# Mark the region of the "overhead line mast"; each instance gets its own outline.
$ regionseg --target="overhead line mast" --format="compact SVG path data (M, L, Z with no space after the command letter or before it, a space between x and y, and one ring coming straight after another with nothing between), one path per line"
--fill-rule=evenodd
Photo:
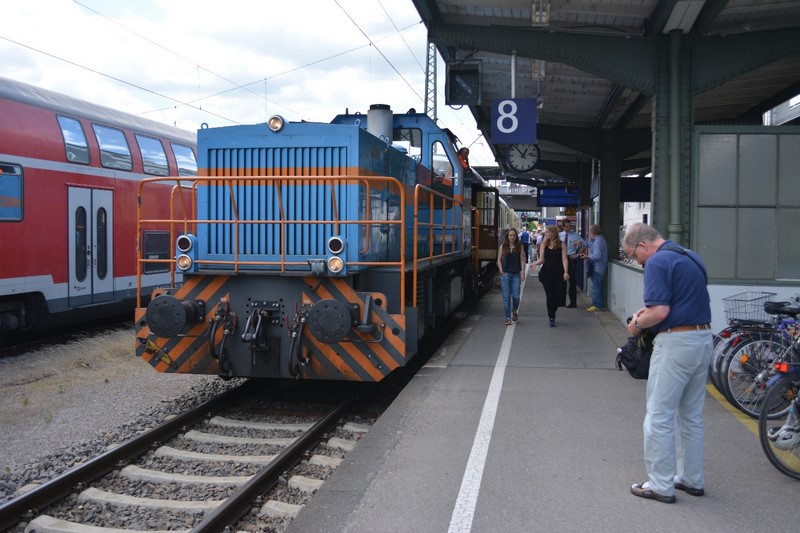
M437 96L436 92L437 68L437 64L436 49L434 43L428 39L427 48L426 77L425 86L425 112L435 123L437 120Z

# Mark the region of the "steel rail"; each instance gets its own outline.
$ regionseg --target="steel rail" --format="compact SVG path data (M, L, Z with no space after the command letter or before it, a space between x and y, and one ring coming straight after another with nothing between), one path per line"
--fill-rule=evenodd
M205 516L201 522L191 529L191 533L218 533L234 523L250 509L255 498L271 489L285 470L299 460L302 454L319 440L322 436L346 411L354 400L350 397L332 410L322 419L315 424L302 436L279 454L267 467L252 478L236 492L230 496L218 507Z
M153 443L163 441L172 437L180 432L184 426L192 425L205 417L209 412L217 410L230 402L244 392L252 382L248 381L241 386L231 389L160 425L145 432L102 454L76 467L32 490L0 505L0 531L4 531L20 522L36 515L43 509L69 494L75 487L89 483L111 471L120 464L128 461L146 452Z

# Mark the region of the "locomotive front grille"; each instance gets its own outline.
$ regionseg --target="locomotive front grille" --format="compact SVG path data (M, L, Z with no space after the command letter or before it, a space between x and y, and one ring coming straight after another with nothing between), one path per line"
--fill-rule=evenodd
M343 147L300 148L257 148L217 149L209 152L210 176L312 177L316 179L244 180L219 180L200 190L201 204L207 207L207 216L199 217L221 222L200 225L199 231L208 231L206 254L210 257L238 255L255 256L262 258L324 256L327 239L336 234L335 221L342 219L356 187L332 176L346 176L347 149Z
M347 147L290 147L222 148L208 150L209 166L209 176L339 176L346 175L348 170L347 163L348 155Z
M198 231L208 233L206 253L212 255L230 255L234 253L248 255L271 256L284 254L288 256L315 255L325 255L325 242L335 234L336 214L345 212L349 192L346 185L318 180L258 180L245 183L241 180L211 182L208 187L197 188L207 207L207 216L199 217L220 222L199 224ZM337 203L335 211L331 199L332 194L336 197Z

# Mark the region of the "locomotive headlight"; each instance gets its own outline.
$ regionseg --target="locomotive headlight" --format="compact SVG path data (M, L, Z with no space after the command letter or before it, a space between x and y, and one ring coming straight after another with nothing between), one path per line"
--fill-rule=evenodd
M336 274L340 273L344 268L344 262L342 258L337 256L334 256L327 259L327 266L330 273Z
M177 266L180 270L185 271L190 269L193 265L193 261L190 256L185 254L180 254L176 260Z
M340 256L345 252L346 246L346 241L340 236L335 235L329 238L327 242L327 249L329 254L331 254L326 261L328 272L335 275L340 274L344 275L345 265L345 258Z
M176 265L178 270L184 272L193 269L197 254L198 249L196 236L187 233L178 236L175 241L176 253Z
M335 254L340 254L344 251L345 247L345 242L343 238L339 236L334 236L329 239L327 243L327 247L330 253Z
M176 240L176 248L181 252L185 254L192 250L194 246L195 237L189 234L185 234L179 236Z
M274 115L269 118L267 123L269 128L274 132L278 132L284 127L285 121L280 115Z

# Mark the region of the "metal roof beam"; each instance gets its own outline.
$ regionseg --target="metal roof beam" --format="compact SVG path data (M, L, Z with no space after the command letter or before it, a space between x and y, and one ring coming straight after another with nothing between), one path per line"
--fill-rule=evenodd
M755 105L751 108L734 119L733 122L739 124L744 122L761 124L763 114L783 103L800 94L800 82L796 82L783 90L773 95L769 98Z
M655 39L628 36L624 37L599 35L591 35L569 32L553 33L533 28L490 27L470 25L429 24L429 38L441 46L506 54L515 49L519 56L567 64L584 71L598 75L613 82L644 92L655 93L655 78L653 66L656 62L659 41ZM625 62L618 59L625 58Z
M691 32L692 35L702 35L709 31L709 30L716 19L729 2L729 0L707 0L697 19Z
M675 7L677 0L660 0L650 15L645 21L643 27L643 35L651 36L661 34L671 13Z
M717 86L740 75L789 56L800 55L800 27L723 36L690 38L692 50L692 67L693 95Z

